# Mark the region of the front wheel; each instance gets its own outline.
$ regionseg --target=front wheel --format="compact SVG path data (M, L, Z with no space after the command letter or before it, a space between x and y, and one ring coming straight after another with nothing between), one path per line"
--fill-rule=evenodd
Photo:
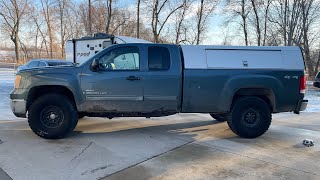
M241 137L246 138L254 138L258 137L262 135L267 131L270 126L272 117L270 108L266 102L258 97L253 97L249 96L247 97L243 97L236 100L232 107L231 112L227 117L227 121L230 128L233 132Z
M28 120L29 125L33 132L39 136L48 139L57 139L62 138L69 134L73 130L76 125L78 121L78 114L74 104L69 100L69 98L59 94L47 94L40 97L36 99L29 109Z

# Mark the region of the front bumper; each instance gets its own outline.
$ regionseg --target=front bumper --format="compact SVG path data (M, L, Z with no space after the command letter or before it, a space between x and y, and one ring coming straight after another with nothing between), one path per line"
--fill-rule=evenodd
M27 102L23 99L12 99L10 105L11 109L15 116L20 117L26 118L26 106Z
M302 100L299 100L294 112L295 114L299 114L301 112L299 111L304 111L306 109L308 102L308 100L300 99Z

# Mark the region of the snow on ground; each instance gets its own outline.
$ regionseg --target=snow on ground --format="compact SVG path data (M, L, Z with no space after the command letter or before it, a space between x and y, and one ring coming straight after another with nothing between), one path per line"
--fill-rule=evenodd
M10 108L10 100L9 95L14 86L14 81L15 71L12 69L4 68L0 68L0 120L10 120L18 119L20 118L15 117L12 112ZM319 90L317 89L311 88L307 91L305 99L309 100L308 108L307 106L306 112L320 112L320 88ZM309 82L308 84L313 84Z
M310 89L312 88L308 89L308 90L306 94L305 99L309 100L307 108L305 111L308 112L320 112L320 88L319 90L317 89Z
M11 69L1 68L0 71L0 120L7 120L18 119L13 114L10 108L10 100L9 95L14 86L14 81L15 71Z

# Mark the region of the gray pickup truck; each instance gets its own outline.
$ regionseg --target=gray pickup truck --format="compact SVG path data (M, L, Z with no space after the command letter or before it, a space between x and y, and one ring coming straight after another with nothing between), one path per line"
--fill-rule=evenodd
M303 99L306 88L305 68L302 54L298 47L268 47L204 46L184 46L146 43L142 44L116 44L101 51L81 65L58 67L48 67L22 70L16 74L14 90L10 93L12 111L18 117L28 117L29 124L34 133L44 138L53 139L62 138L69 134L76 126L79 118L84 116L99 117L155 117L171 115L177 113L208 113L217 120L222 121L226 120L231 130L238 135L245 138L254 138L266 133L271 123L272 113L287 112L293 112L297 114L306 108L308 101Z

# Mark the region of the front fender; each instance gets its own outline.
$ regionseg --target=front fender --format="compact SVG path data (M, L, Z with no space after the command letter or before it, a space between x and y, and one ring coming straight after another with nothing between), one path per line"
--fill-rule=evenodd
M62 86L67 88L73 93L76 103L81 102L81 95L79 94L80 84L78 77L73 74L61 73L44 73L40 74L37 74L33 75L28 78L30 82L29 86L26 88L30 90L31 89L34 87L43 86L51 86L49 85L56 86Z

